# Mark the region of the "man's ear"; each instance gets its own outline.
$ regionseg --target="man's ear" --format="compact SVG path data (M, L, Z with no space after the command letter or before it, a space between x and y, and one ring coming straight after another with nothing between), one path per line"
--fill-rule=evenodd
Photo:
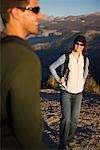
M18 20L21 12L22 11L17 8L13 8L11 12L13 18L17 19Z

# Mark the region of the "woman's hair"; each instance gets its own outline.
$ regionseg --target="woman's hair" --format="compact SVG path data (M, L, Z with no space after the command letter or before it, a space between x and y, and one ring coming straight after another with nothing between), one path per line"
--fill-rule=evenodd
M23 7L27 6L29 2L29 0L1 0L1 10L0 11L3 22L5 25L9 20L9 15L10 11L12 8Z
M84 45L84 49L82 50L82 54L85 55L87 50L86 49L86 39L83 35L79 35L74 39L73 46L69 49L69 53L72 53L70 52L75 51L75 44L78 42L82 42Z

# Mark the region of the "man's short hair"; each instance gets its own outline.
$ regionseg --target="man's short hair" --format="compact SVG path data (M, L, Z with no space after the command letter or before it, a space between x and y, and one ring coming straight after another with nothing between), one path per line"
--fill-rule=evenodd
M2 19L4 23L4 24L8 22L9 20L9 12L12 8L23 7L27 6L29 2L29 0L1 0L1 13L0 11Z

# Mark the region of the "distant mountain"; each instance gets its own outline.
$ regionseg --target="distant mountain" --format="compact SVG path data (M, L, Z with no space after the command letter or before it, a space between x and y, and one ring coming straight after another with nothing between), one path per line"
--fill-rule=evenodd
M72 44L74 39L77 35L82 34L86 37L87 41L87 45L88 53L90 60L90 71L97 82L99 85L100 83L100 12L99 12L91 14L78 16L59 17L53 18L55 17L49 17L42 21L40 25L40 34L36 37L29 36L28 41L32 46L32 47L36 49L36 52L39 56L41 60L43 69L43 80L47 80L50 74L48 67L54 61L62 54L66 52Z
M68 31L76 30L80 31L80 28L83 32L85 28L85 30L91 29L94 30L100 30L100 12L95 13L86 15L75 16L61 17L52 17L52 20L51 17L48 17L48 19L41 22L41 23L45 29L49 30L53 29L53 30L55 29L59 31L64 31L66 33Z

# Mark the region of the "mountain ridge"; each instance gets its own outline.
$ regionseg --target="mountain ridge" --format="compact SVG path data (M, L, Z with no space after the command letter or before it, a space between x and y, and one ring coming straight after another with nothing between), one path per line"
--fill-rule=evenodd
M100 12L96 12L98 13L94 13L86 15L74 16L63 17L49 18L52 20L45 20L40 23L40 31L38 36L36 37L30 37L28 40L28 41L32 46L34 50L35 47L36 51L35 51L38 55L42 63L43 75L43 80L47 80L50 74L49 69L48 69L50 64L54 61L62 54L66 52L71 46L75 37L80 34L84 35L86 37L87 43L88 55L90 59L90 72L92 72L94 79L98 82L96 83L100 84L100 50L99 52L100 46ZM39 42L35 42L35 40L37 41Z

